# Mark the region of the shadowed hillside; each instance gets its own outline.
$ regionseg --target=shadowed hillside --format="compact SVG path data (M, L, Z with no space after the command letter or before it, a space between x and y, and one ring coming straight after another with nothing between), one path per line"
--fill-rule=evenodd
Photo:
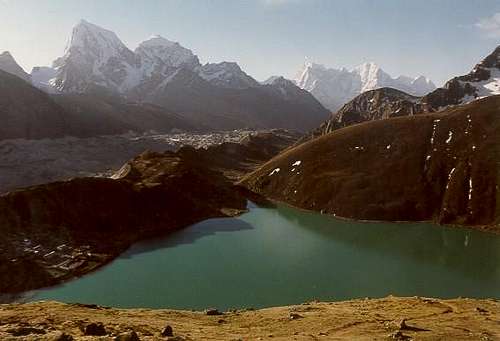
M500 205L498 187L500 176L500 96L494 96L439 113L397 118L365 123L344 128L288 150L279 155L245 178L243 184L260 194L303 208L349 218L376 220L434 220L440 223L461 224L473 226L496 226L500 219Z

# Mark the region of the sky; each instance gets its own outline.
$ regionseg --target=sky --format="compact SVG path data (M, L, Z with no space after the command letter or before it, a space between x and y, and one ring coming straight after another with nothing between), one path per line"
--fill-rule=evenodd
M29 72L33 66L51 65L52 61L63 55L72 28L81 18L113 31L132 50L142 41L156 34L180 43L197 54L202 62L236 61L249 74L260 81L272 75L282 75L293 79L306 60L331 66L351 68L371 60L393 76L402 74L410 76L426 75L438 85L455 76L468 73L473 66L500 44L500 0L237 0L0 0L0 51L9 50L23 68Z

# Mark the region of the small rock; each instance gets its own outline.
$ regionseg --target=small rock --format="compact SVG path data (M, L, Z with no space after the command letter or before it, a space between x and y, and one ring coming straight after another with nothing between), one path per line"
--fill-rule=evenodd
M172 336L174 337L170 337L166 340L169 341L183 341L187 340L183 337L179 336Z
M63 332L62 332L58 334L57 334L50 339L52 341L72 341L75 339L72 336Z
M219 319L217 322L220 324L226 323L227 322L223 319Z
M290 313L290 319L293 320L299 319L304 317L297 313Z
M401 340L403 341L412 339L410 338L412 337L403 334L401 331L398 331L388 336L391 338L397 340Z
M166 337L173 336L173 330L171 326L169 325L168 325L162 330L161 335L161 336Z
M140 340L136 332L134 331L129 331L131 332L126 332L119 335L114 338L115 341L140 341Z
M397 327L401 330L407 330L408 328L407 324L406 323L406 319L402 319L397 323Z
M15 328L7 330L7 332L16 337L22 336L26 336L32 334L37 334L39 335L46 334L45 330L37 328L29 327L17 327L19 328Z
M213 316L223 315L224 314L216 309L207 309L205 312L206 315Z
M476 311L480 313L486 313L489 312L485 309L478 307L476 307Z
M84 335L91 336L103 336L107 335L107 333L102 323L89 323L91 324L87 324L84 328Z

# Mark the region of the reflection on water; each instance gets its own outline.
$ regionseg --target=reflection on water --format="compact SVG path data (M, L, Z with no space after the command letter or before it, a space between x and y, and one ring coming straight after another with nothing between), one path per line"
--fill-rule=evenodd
M238 218L213 219L200 223L162 239L136 244L121 257L99 271L61 286L34 293L33 300L48 299L125 307L164 307L185 309L258 307L291 304L317 299L326 300L340 300L362 297L379 297L388 295L454 297L500 297L500 237L464 229L445 228L423 223L365 223L341 220L313 213L304 212L284 206L273 208L252 207L250 212Z

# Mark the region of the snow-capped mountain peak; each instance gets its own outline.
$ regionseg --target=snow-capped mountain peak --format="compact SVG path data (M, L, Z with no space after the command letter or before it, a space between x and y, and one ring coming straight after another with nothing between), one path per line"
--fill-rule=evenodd
M188 78L194 75L215 86L227 88L242 89L259 86L258 82L243 71L237 63L227 62L201 65L197 56L189 49L178 43L156 35L140 43L133 52L113 32L83 20L74 27L64 56L55 61L53 65L56 75L52 75L49 69L36 68L37 86L48 91L46 85L59 92L85 92L97 85L119 94L136 98L145 98L151 93L155 93L173 82ZM180 72L182 68L185 72Z
M434 107L444 107L450 105L464 104L478 99L494 95L500 95L500 45L494 51L474 67L472 71L466 75L454 78L447 82L444 87L437 90L425 98L426 103Z
M114 32L113 32L90 23L82 19L73 29L67 48L67 52L73 48L89 49L96 53L109 52L120 49L127 49L127 48ZM100 50L95 49L100 47Z
M192 51L180 45L179 43L171 41L158 35L156 35L143 42L136 48L135 52L141 59L142 64L150 67L149 71L153 71L154 68L170 68L187 67L192 69L199 66L199 61Z
M368 62L362 64L354 69L353 71L359 75L362 84L361 93L378 88L383 86L380 85L390 82L391 78L388 74L383 71L378 65L373 62Z
M102 86L115 91L120 91L131 86L136 78L133 71L137 63L136 56L122 42L115 33L83 20L81 20L73 29L66 51L64 56L54 62L54 67L57 71L57 76L50 84L59 91L66 92L81 92L86 90L90 84Z
M176 43L165 38L160 35L153 35L147 40L143 41L140 45L144 47L149 46L159 46L170 47L176 44Z
M360 94L367 91L385 87L390 87L407 92L413 95L421 96L426 94L435 89L435 85L424 77L413 78L405 76L400 76L394 79L374 62L363 63L351 70L344 68L328 68L323 65L307 62L295 81L299 87L310 92L327 108L333 111L338 110L341 106Z
M236 88L240 89L259 86L258 82L243 71L241 69L237 63L231 62L222 62L220 63L209 63L202 66L199 70L200 77L213 84L222 87Z

